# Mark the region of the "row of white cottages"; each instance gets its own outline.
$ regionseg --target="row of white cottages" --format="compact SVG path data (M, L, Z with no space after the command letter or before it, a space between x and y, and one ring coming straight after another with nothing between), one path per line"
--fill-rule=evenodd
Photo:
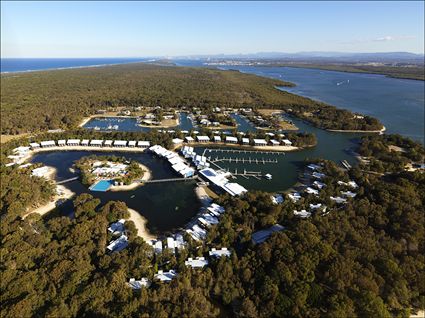
M252 139L243 137L245 138L241 138L241 145L266 146L268 145L275 146L283 145L288 146L292 145L291 141L287 139L280 140L271 139L268 143L266 139ZM235 144L239 143L239 138L232 136L226 136L224 140L225 143ZM210 137L206 136L196 136L196 141L200 143L206 143L211 142ZM195 142L195 138L191 137L192 136L188 136L184 139L187 143L191 143ZM213 142L223 142L221 136L213 136ZM173 142L176 143L179 141L184 142L180 139L174 139Z
M57 144L55 140L42 141L39 143L36 142L30 143L30 147L33 149L54 147L59 146L57 147L74 146L82 146L105 147L117 147L121 148L126 147L133 148L137 147L142 148L147 148L151 145L149 141L137 141L115 140L96 140L82 139L84 140L76 139L69 139L67 140L57 140Z

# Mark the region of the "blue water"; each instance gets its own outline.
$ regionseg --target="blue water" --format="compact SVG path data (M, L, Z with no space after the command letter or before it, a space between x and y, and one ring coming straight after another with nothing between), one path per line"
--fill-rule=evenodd
M134 132L147 132L153 129L164 129L153 126L151 127L141 127L137 122L136 118L110 117L96 117L89 120L83 127L87 129L94 129L98 130L102 132L115 130L119 131ZM170 127L166 129L175 129L186 130L190 131L194 127L192 121L188 119L188 114L182 111L179 115L179 125L175 127ZM119 126L114 130L113 126Z
M146 61L146 58L1 58L1 72L18 72L42 70L66 68L84 67L117 64L121 64Z
M96 191L105 192L112 186L113 182L112 180L101 180L97 182L97 183L90 187L91 192L92 191Z
M382 75L338 72L313 69L281 67L235 66L224 66L219 69L231 69L266 77L292 82L298 86L291 88L281 88L292 93L318 100L359 113L372 116L380 120L385 126L388 133L396 133L424 143L424 121L425 85L424 81L391 78ZM175 63L182 66L204 66L202 61L180 60Z

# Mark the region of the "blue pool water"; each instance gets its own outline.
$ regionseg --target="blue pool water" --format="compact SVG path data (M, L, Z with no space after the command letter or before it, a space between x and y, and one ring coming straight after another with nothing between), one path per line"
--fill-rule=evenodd
M111 180L100 180L95 184L90 187L91 192L92 191L96 191L105 192L113 185L113 181Z

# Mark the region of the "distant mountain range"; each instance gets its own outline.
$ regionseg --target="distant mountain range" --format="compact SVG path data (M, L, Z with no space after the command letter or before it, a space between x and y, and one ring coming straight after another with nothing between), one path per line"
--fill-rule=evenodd
M329 60L345 62L405 62L424 63L424 54L418 54L407 52L388 52L366 53L356 53L334 52L319 52L313 51L311 52L285 53L283 52L263 52L244 54L227 54L205 55L194 55L173 57L173 59L211 59L215 60L220 59L274 59L297 60L303 60L307 59L322 60L326 61Z

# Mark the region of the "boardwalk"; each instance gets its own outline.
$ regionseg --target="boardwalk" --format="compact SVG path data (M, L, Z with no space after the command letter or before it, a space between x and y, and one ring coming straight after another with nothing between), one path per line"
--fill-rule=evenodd
M213 159L210 157L208 157L208 160L213 163L220 162L240 163L259 164L274 163L278 163L277 159L258 158L254 158L248 157L250 158L233 158L229 157L227 158L225 157L221 158L217 157Z
M58 185L66 183L77 180L79 177L77 176L75 177L69 178L64 180L58 181L56 184Z
M189 181L194 180L197 178L195 177L191 177L187 178L176 178L158 179L142 181L138 180L142 183L155 183L170 182L185 181Z
M233 149L224 149L216 148L218 149L212 148L208 148L204 149L203 155L208 152L221 152L225 153L244 154L252 153L257 154L277 155L285 155L285 153L280 151L281 152L275 151L271 151L253 150Z

